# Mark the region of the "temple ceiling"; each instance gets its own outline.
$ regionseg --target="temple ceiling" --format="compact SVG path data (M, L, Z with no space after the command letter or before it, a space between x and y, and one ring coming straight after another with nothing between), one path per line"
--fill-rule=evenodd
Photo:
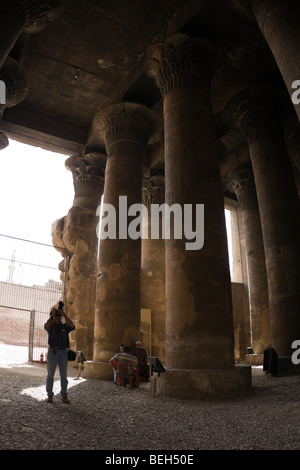
M94 116L104 105L124 101L136 101L154 109L158 114L162 113L161 94L154 81L144 72L147 49L153 43L164 40L173 33L182 32L192 37L202 36L208 38L217 50L217 59L211 86L211 97L217 137L225 147L227 156L221 160L221 171L223 175L246 163L249 157L241 133L236 129L230 127L224 118L223 107L226 100L235 90L250 82L271 81L284 89L283 82L271 53L256 23L236 9L232 0L133 0L129 1L119 0L62 0L62 10L42 31L35 33L22 32L10 53L10 57L16 60L24 68L28 84L28 93L25 99L16 105L5 109L0 120L0 128L8 136L27 143L70 155L81 154L91 151L104 151L104 145L92 126ZM149 149L149 167L163 169L163 141Z

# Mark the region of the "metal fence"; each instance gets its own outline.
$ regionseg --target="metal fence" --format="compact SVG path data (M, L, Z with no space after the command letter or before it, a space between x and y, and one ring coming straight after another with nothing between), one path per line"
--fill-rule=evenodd
M58 267L61 260L61 255L53 246L0 234L0 341L11 344L22 344L28 346L28 361L40 361L42 355L44 361L46 360L47 348L47 334L44 329L44 324L49 317L50 310L62 297L62 284Z

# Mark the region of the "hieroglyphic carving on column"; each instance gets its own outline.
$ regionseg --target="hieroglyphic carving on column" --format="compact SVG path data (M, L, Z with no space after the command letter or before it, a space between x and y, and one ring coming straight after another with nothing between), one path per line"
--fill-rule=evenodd
M74 206L79 206L92 209L96 209L100 203L100 200L103 193L106 156L97 152L92 152L82 156L73 156L67 159L65 163L66 168L72 172L73 176L74 189L75 191Z
M93 122L93 126L97 132L104 136L106 149L108 156L111 154L113 145L125 145L124 150L128 143L135 143L144 153L147 144L151 135L155 134L158 130L159 120L155 113L151 110L142 105L128 102L120 103L109 105L95 115ZM132 146L130 150L132 153Z
M212 44L204 38L196 38L192 39L188 36L182 33L178 33L171 36L163 43L158 43L151 46L148 51L148 59L145 67L146 73L156 79L156 84L160 89L163 97L173 89L183 86L191 86L199 82L199 78L210 81L214 50Z

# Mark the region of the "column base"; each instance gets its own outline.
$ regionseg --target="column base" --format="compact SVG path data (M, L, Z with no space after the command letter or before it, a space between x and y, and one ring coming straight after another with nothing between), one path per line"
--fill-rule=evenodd
M279 356L278 359L278 373L273 375L280 376L284 376L300 374L300 364L293 364L291 358L291 356Z
M196 400L201 399L218 399L231 398L249 393L252 389L252 383L251 366L246 364L236 365L229 369L189 370L167 370L159 376L151 376L152 396L168 396L173 398L190 399Z
M261 354L246 354L245 357L245 361L247 364L254 365L263 365L264 354L263 353Z
M113 380L113 369L111 364L98 361L87 361L84 363L85 377L88 378L92 378L106 380Z

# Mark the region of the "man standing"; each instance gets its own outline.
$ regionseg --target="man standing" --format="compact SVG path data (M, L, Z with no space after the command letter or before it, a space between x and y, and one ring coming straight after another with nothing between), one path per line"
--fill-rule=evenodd
M59 365L59 370L61 382L61 393L63 403L70 403L67 392L67 387L68 383L67 376L68 361L69 333L75 329L75 325L66 314L63 309L63 302L59 302L59 309L53 308L50 314L50 317L44 326L45 329L48 333L48 345L47 370L46 389L48 396L48 402L53 404L53 383L56 366ZM62 323L62 316L66 323Z

